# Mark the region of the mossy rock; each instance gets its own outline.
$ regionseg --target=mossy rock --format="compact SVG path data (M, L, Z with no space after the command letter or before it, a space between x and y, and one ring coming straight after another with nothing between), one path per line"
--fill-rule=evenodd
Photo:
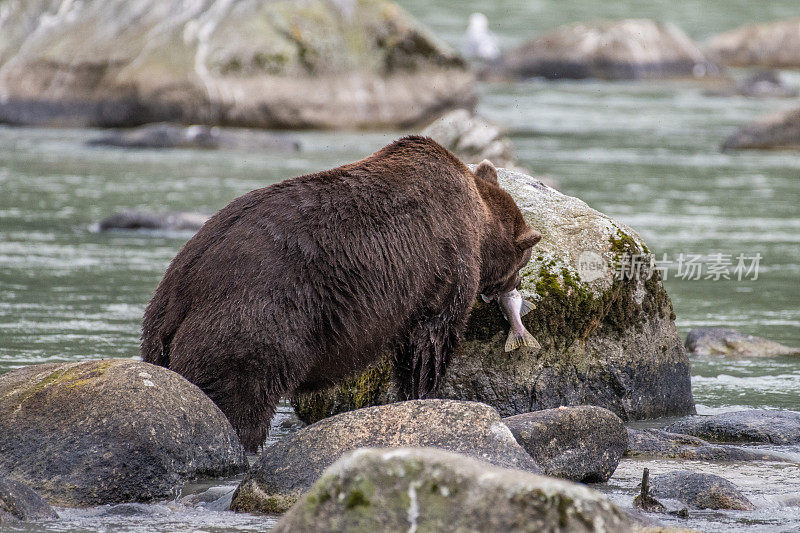
M625 420L692 414L694 410L688 358L674 323L675 314L658 272L651 266L652 252L632 229L589 207L581 200L557 192L528 175L499 168L499 182L515 199L529 225L543 235L530 263L522 270L522 293L538 306L522 320L543 347L537 354L525 348L505 353L504 343L509 327L496 305L475 301L464 336L435 397L479 401L494 406L504 417L564 405L595 405L607 408ZM292 401L299 417L308 423L345 410L396 400L387 359L360 376L356 376L339 387L312 395L300 395ZM635 276L617 266L636 256L641 271Z
M464 455L431 448L372 448L354 451L333 464L276 526L275 532L302 531L339 531L362 532L388 531L500 531L540 532L545 531L598 532L604 531L627 532L634 530L628 517L600 493L581 485L516 470L500 468Z
M53 505L69 507L152 500L171 496L184 481L198 477L230 475L243 471L247 465L243 448L227 418L202 391L179 375L164 368L128 359L105 360L27 366L0 376L0 468L10 480L22 482L34 489Z
M59 0L10 3L0 22L0 79L0 122L89 126L129 126L158 121L263 127L354 127L396 126L428 120L430 114L474 102L473 79L461 58L397 5L385 0L273 0L207 1L188 7L180 0L89 0L64 7Z

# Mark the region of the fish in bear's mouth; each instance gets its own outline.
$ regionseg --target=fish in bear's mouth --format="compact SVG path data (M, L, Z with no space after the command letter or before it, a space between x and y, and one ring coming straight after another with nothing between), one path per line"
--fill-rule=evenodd
M541 346L538 342L522 323L521 318L536 307L533 303L524 299L516 288L506 293L489 298L482 294L481 296L485 302L496 300L506 320L510 323L511 327L505 345L505 351L510 352L523 346L531 348L536 351L540 350Z

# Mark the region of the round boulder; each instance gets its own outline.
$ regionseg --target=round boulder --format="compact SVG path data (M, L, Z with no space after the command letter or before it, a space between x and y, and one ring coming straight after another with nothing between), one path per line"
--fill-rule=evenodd
M316 531L511 531L527 532L554 531L587 532L628 532L634 529L628 517L601 494L581 485L531 474L523 471L500 468L460 454L429 448L402 448L398 449L360 449L342 458L329 468L302 499L277 524L275 532Z
M499 466L526 470L537 473L542 471L519 445L494 409L481 403L446 400L414 400L352 411L332 417L307 427L265 449L258 461L252 467L234 495L231 510L246 512L278 513L286 511L317 479L325 469L345 453L361 447L436 447L471 456Z
M143 501L169 497L186 480L198 477L231 475L245 470L247 466L244 450L227 418L202 391L179 375L164 368L128 359L105 360L28 366L0 376L0 469L7 470L9 478L26 483L52 504L67 507Z
M644 19L602 21L595 23L579 23L561 27L534 38L504 55L497 70L503 75L519 78L543 77L550 79L575 79L596 78L610 80L626 80L717 75L718 69L686 34L672 24L664 24Z
M22 483L8 479L0 476L0 525L17 522L55 519L59 517L48 503L43 500L40 495Z
M752 510L756 507L750 501L733 483L717 475L696 473L685 471L674 471L668 473L655 476L651 479L651 490L654 497L678 500L691 508L698 509Z
M709 416L697 416L677 421L664 430L671 432L692 435L714 442L754 442L786 445L800 443L800 412L792 411L762 410L752 410L725 413Z
M591 406L577 406L543 410L514 416L503 419L520 445L526 450L548 475L586 483L607 481L614 473L627 447L627 434L623 422L612 412L603 408Z

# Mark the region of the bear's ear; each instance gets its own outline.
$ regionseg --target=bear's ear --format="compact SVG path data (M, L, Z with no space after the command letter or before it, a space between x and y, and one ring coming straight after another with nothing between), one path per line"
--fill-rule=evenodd
M542 236L541 234L535 231L528 227L523 233L516 237L515 242L517 248L524 251L538 243L541 240Z
M490 161L485 159L479 164L474 173L476 177L484 180L495 185L499 185L498 181L497 172L494 166Z

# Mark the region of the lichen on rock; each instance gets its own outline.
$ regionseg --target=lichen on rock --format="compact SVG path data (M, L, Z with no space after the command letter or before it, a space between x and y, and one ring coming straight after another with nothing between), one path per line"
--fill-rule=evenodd
M534 249L533 260L523 269L521 292L538 306L522 320L543 347L537 354L525 349L505 353L503 344L509 327L496 305L475 301L461 344L454 355L437 397L479 401L494 406L504 417L564 405L595 405L607 408L625 420L694 413L688 358L674 323L674 312L657 270L653 269L651 252L634 230L589 207L581 200L557 192L528 175L505 169L498 170L500 184L516 201L529 225L544 236ZM297 398L292 402L300 418L308 422L356 407L351 398L380 403L396 400L387 366L378 380L373 370L331 390ZM380 365L389 365L387 358Z

